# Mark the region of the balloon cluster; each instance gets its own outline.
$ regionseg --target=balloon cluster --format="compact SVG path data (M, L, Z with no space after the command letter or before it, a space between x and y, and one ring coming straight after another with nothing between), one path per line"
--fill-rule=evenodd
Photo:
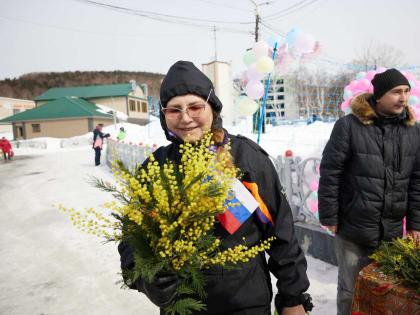
M320 170L320 166L318 165L316 169L317 174L317 178L310 183L310 190L312 191L310 195L309 196L310 201L309 204L309 210L314 214L315 218L319 221L318 202L318 192L319 186ZM326 226L320 225L327 233L331 235L332 233L325 227Z
M265 75L274 71L279 74L283 74L287 71L287 67L298 58L301 63L315 59L319 54L321 47L312 35L304 33L298 29L293 29L284 37L277 35L272 36L266 41L259 41L254 43L252 49L247 50L243 56L243 63L247 66L247 70L242 74L241 86L245 89L247 96L241 96L235 101L235 105L238 106L239 112L243 115L252 115L257 110L259 106L254 100L258 100L264 95L264 86L261 81ZM277 51L273 61L273 50L276 45Z
M375 75L383 72L388 69L381 67L377 69L364 72L360 72L356 75L356 79L352 81L344 88L343 97L344 100L341 105L341 109L347 116L351 111L350 106L349 106L353 98L362 93L367 93L365 92L373 93L373 86L371 82ZM408 79L410 86L410 96L408 101L408 105L412 106L413 112L414 110L416 120L420 120L420 82L411 74L405 71L399 71Z

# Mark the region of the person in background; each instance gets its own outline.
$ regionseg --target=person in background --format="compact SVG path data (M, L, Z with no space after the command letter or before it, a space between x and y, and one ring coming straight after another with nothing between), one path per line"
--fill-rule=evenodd
M414 112L408 104L410 89L409 81L397 69L390 69L382 73L376 74L372 81L374 94L367 93L356 96L350 105L353 113L341 118L336 122L323 154L320 168L319 205L319 219L335 236L335 246L338 264L337 313L341 315L351 314L352 300L355 284L360 270L372 261L369 257L382 241L389 241L403 235L403 219L406 215L408 233L416 240L420 240L420 125L416 123Z
M102 132L103 124L98 124L93 132L93 148L95 151L95 166L96 166L100 165L101 149L102 151L103 143L103 139L111 136L109 135L111 134L103 134Z
M120 127L120 131L117 137L117 140L120 141L124 140L126 137L126 133L124 127Z
M257 144L245 137L231 135L223 128L221 115L222 103L216 95L211 81L189 61L178 61L169 70L161 86L160 93L161 107L160 118L162 128L167 138L172 143L167 146L158 148L153 154L160 165L170 160L177 164L181 163L182 153L179 152L180 145L187 139L191 142L199 141L210 128L218 154L226 152L231 155L233 164L241 170L243 185L259 200L260 208L266 209L265 215L260 216L256 211L236 230L230 232L219 222L215 224L215 233L222 241L222 250L242 243L245 237L249 248L263 240L275 236L271 248L267 251L269 260L263 252L240 268L230 270L218 267L203 271L206 287L207 297L204 302L208 310L192 314L223 315L271 315L271 301L273 296L270 272L277 278L278 291L275 297L275 305L280 315L304 315L306 309L310 310L312 306L309 294L305 293L309 286L309 281L306 274L307 264L304 254L296 239L291 210L274 167L267 153ZM133 284L125 283L130 287L143 293L164 312L163 308L174 300L179 283L175 275L158 275L151 284L139 277ZM134 250L129 244L121 242L118 248L121 258L121 270L131 270L134 266ZM226 151L225 147L229 142L232 150ZM147 166L147 160L142 166Z
M5 162L7 160L11 160L11 145L9 141L4 137L2 137L2 138L0 141L0 147L3 153L4 158Z

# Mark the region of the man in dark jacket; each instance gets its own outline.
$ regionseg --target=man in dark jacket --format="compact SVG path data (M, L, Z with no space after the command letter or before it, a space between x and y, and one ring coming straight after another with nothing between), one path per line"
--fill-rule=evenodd
M243 243L244 238L250 247L271 236L277 237L267 252L270 257L267 262L266 255L262 253L242 266L231 270L218 267L203 271L206 287L207 297L204 302L208 306L206 311L193 313L203 315L265 315L271 314L272 287L270 277L270 271L278 280L277 284L278 292L274 300L280 314L304 314L304 308L311 309L310 296L304 292L310 287L306 274L306 260L295 236L292 217L290 208L273 165L265 151L255 143L245 137L229 135L223 128L221 116L222 104L215 94L213 85L209 79L190 62L180 61L172 66L162 84L160 92L162 109L161 114L161 124L167 138L172 144L160 148L153 153L160 165L168 159L178 164L181 158L180 145L184 140L187 133L198 140L202 134L201 123L208 122L213 132L223 133L222 141L214 143L220 150L229 140L231 144L231 153L235 166L241 170L243 183L266 210L266 216L254 212L232 235L217 221L215 225L215 234L222 240L221 251ZM164 308L174 300L178 283L176 275L158 275L151 284L139 277L134 283L127 283L130 287L146 294L153 303L161 308L161 314L164 314ZM134 248L126 243L121 243L118 248L121 258L121 268L125 270L134 268ZM185 98L199 99L206 103L200 115L196 113L200 109L195 102L184 108ZM170 104L176 98L176 104ZM166 112L169 107L172 111Z
M407 229L414 238L419 239L420 233L420 131L413 112L408 103L410 87L408 80L396 69L390 69L380 74L376 74L372 82L374 89L374 94L365 93L355 97L350 106L353 113L338 120L334 127L330 138L324 150L320 170L321 174L319 192L319 220L335 235L335 245L338 264L338 277L337 306L338 314L350 314L354 287L359 271L372 261L368 257L382 240L388 241L403 235L403 217L407 216Z

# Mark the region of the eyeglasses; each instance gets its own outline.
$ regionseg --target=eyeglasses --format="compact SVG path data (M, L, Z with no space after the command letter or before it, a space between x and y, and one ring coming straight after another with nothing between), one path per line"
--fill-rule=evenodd
M184 109L177 108L175 107L163 108L161 104L161 109L167 119L172 120L178 120L182 118L183 113L186 113L189 117L194 118L196 118L200 116L204 111L211 94L212 90L213 89L211 89L207 98L205 102L203 103L196 103L192 105L188 106Z
M162 108L163 113L164 113L166 118L171 120L180 119L182 118L182 114L184 113L188 114L188 116L192 118L196 118L200 116L204 111L206 104L207 103L198 103L186 107L186 109L182 109L174 107L164 108Z

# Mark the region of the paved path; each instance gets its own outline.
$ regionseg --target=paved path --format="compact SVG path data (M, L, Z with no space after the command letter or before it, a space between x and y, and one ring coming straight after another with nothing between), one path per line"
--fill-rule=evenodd
M119 279L119 257L115 243L102 245L100 239L77 230L72 224L67 214L58 210L50 205L60 203L65 206L79 208L94 207L110 199L110 195L90 186L86 181L88 174L96 176L112 178L105 167L93 167L93 151L87 147L83 149L29 156L18 156L11 162L0 161L0 314L10 315L35 314L152 314L159 314L158 309L141 294L133 290L122 290L116 283Z

